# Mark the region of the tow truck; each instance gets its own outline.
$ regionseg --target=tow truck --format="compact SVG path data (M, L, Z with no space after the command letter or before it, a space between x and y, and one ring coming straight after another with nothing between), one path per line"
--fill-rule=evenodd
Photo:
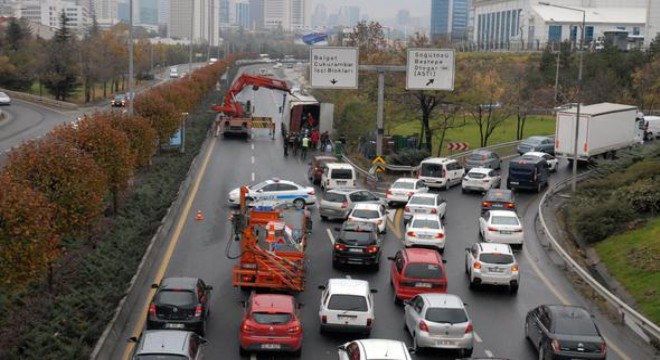
M266 288L271 290L297 293L304 290L305 282L305 263L304 252L312 227L311 218L308 209L298 209L288 204L271 201L258 203L248 209L246 203L247 187L241 187L239 208L233 212L230 218L232 223L235 240L240 242L240 254L232 272L232 285L245 290L261 288ZM228 246L226 256L231 259L237 258L230 256Z
M225 95L223 104L214 104L211 109L218 113L216 120L216 136L221 134L225 136L229 134L242 135L250 139L253 128L268 128L274 137L274 124L271 117L253 117L251 105L249 101L243 104L236 99L237 95L247 86L251 86L255 92L261 87L278 90L288 93L291 93L286 81L270 77L243 73L234 82L231 88Z

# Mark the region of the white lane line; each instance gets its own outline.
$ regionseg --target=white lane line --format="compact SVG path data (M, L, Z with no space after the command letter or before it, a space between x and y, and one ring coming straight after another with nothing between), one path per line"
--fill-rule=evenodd
M250 356L250 360L257 360L257 355L254 353L253 352Z
M251 163L254 164L255 162L255 156L251 156Z
M255 148L255 146L253 142L251 145L251 149L254 150Z
M333 235L330 229L326 229L331 243L334 245L335 244L335 240Z
M352 279L350 275L346 275L346 279L350 279L348 280Z
M492 358L494 356L492 352L490 350L486 350L484 351L486 355L488 358Z
M477 343L482 343L482 339L481 338L477 333L476 330L474 333L474 337Z
M251 174L251 181L254 182L255 180L255 174L253 171Z

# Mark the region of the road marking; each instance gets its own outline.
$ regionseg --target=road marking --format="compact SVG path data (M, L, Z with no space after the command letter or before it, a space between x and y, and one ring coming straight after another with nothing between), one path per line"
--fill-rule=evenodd
M403 214L403 210L399 208L399 209L396 210L396 215L395 213L394 221L388 221L387 225L392 232L393 232L396 237L400 238L402 237L402 233L400 229L401 218Z
M254 164L255 162L255 156L251 156L251 163Z
M255 146L253 142L251 145L251 149L254 150L255 150Z
M492 358L493 357L493 353L489 350L484 350L485 353L488 358Z
M257 355L254 353L253 352L250 356L250 360L257 360Z
M350 275L346 275L346 279L350 279L348 280L352 279Z
M477 343L482 343L482 339L481 338L477 333L478 332L474 331L474 337Z
M326 228L328 229L326 229L331 243L334 245L335 244L335 240L333 235L330 229Z
M254 182L255 182L255 174L253 171L251 174L251 181Z
M157 272L154 277L153 283L159 283L162 279L172 257L174 250L177 245L185 223L189 216L194 198L196 197L201 181L206 171L216 139L214 137L208 149L199 172L194 182L189 195L186 201L171 238L164 254ZM147 297L140 311L139 319L131 333L139 337L141 331L145 323L148 309L147 308L153 296L155 289L150 289ZM136 343L129 342L125 348L122 359L128 359Z
M398 210L392 209L388 209L387 212L387 217L392 223L394 220L394 216L396 215L396 211Z

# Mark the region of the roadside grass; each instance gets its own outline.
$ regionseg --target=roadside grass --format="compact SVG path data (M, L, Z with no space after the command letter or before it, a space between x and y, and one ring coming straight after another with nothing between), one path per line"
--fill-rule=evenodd
M606 266L608 270L625 288L637 302L638 307L653 323L660 324L660 217L656 217L641 228L610 237L597 244L595 248L601 260Z
M469 118L465 118L465 125L462 127L448 130L446 134L441 155L446 155L449 153L446 147L448 142L468 142L470 149L479 148L480 138L478 126ZM551 115L534 115L527 118L525 125L523 138L534 135L547 135L554 134L555 130L555 117ZM498 127L494 131L489 140L489 145L514 141L516 140L516 117L511 117ZM389 130L390 135L398 135L407 136L415 134L419 134L421 129L420 122L414 120L392 126ZM439 136L435 136L434 140L433 155L437 154L439 143Z
M93 97L90 103L107 100L108 104L115 94L121 94L127 92L127 83L123 83L124 87L120 84L119 90L115 92L113 87L109 81L105 86L105 92L106 96L104 96L104 86L102 82L94 85ZM30 94L54 100L55 98L48 90L48 89L42 85L40 92L39 84L38 82L34 82L28 92ZM80 105L85 105L84 90L84 86L79 86L67 101L73 103ZM143 84L150 84L150 81L136 81L134 86L139 87Z

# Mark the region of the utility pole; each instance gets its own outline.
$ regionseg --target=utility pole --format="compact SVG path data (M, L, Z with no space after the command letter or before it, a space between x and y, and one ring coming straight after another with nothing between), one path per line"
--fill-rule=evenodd
M133 93L134 92L133 85L134 74L133 63L134 62L133 55L133 0L129 0L129 40L128 49L129 57L128 92L129 96L128 103L128 115L131 116L133 115L133 103L135 97Z
M189 46L189 64L188 69L189 79L192 79L192 70L193 48L194 26L194 20L195 4L195 0L192 0L191 3L192 3L191 10L191 16L190 21L191 19Z

